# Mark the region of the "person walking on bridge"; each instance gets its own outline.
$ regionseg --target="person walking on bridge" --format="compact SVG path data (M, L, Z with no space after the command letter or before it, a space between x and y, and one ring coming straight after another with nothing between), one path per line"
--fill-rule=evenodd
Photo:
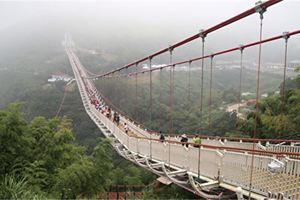
M165 137L162 133L162 131L158 132L160 133L160 138L159 139L161 143L162 141L162 144L165 140Z
M129 128L128 127L127 123L124 123L124 129L126 134L128 135Z
M193 144L193 146L197 148L200 148L201 140L199 136L197 134L193 139L194 146Z
M188 142L188 136L187 138L186 134L183 134L181 137L180 143L181 142L182 142L182 146L185 146L187 149L189 145L187 142ZM185 143L187 144L184 144Z

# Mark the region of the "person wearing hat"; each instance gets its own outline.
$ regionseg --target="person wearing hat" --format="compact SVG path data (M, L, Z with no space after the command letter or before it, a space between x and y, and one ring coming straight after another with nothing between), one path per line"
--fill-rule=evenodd
M188 142L188 138L187 138L186 134L183 134L181 137L180 143L181 142L182 142L182 146L186 145L184 146L188 147L188 143L185 142ZM185 143L187 144L184 144Z

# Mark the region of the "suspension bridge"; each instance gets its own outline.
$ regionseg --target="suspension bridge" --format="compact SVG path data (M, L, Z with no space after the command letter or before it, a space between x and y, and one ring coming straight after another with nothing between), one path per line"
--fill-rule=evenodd
M268 38L263 38L263 21L266 10L283 0L270 0L263 3L259 2L252 8L214 26L172 45L126 65L103 74L95 74L86 69L81 63L76 53L76 49L70 35L66 34L65 39L65 49L72 67L82 100L86 112L107 138L111 139L112 145L120 155L139 166L145 168L169 181L206 199L300 199L300 140L268 139L260 139L256 137L257 127L257 117L254 121L252 138L237 138L206 136L200 135L201 143L199 148L195 147L191 138L195 136L190 134L187 142L180 142L177 134L171 134L173 132L174 80L175 67L184 64L189 64L189 75L191 64L197 61L201 61L201 98L200 111L203 112L203 77L204 59L210 60L209 111L211 116L213 59L218 56L236 51L240 53L240 70L243 70L243 54L246 49L256 46L258 47L258 56L256 90L256 113L258 112L260 91L260 79L262 52L262 45L278 40L284 40L284 49L283 94L286 77L288 41L293 36L300 34L300 30L293 30ZM169 80L170 134L164 134L166 139L162 141L158 132L146 129L142 124L130 118L118 108L95 87L94 80L117 77L121 76L128 79L135 79L135 85L137 89L139 75L149 74L149 109L150 120L152 117L152 79L153 71L160 71L168 69L169 75ZM259 37L257 41L205 55L205 40L211 33L254 14L259 14ZM202 56L173 63L173 51L178 48L195 40L200 39L202 43ZM152 59L163 54L169 54L169 64L153 68ZM120 123L113 120L112 114L107 115L105 107L109 106L111 113L119 112ZM149 69L139 69L140 64L149 62ZM282 96L281 108L284 108L284 95ZM240 86L242 78L240 72Z

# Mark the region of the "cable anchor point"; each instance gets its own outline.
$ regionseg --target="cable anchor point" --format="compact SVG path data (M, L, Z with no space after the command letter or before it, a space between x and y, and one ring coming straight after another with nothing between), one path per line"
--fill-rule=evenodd
M207 32L206 34L204 29L200 29L199 33L200 31L199 36L201 39L202 37L202 42L204 42L207 35Z
M244 49L245 49L244 45L240 44L239 47L240 52L243 53Z
M173 51L174 50L172 46L173 45L169 45L168 49L170 53L171 55Z
M285 41L287 44L287 42L290 37L289 32L283 32L282 37Z
M256 12L260 14L260 19L262 20L263 19L263 15L266 11L266 8L262 6L262 1L259 1L255 3L255 8Z

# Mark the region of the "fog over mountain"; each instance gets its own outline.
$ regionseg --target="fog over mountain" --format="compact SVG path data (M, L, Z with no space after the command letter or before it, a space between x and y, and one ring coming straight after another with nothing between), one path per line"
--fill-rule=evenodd
M38 1L0 2L0 60L12 59L30 51L37 52L63 51L61 44L65 31L71 33L76 44L81 47L91 49L95 48L115 54L125 51L131 52L127 59L128 63L139 57L146 55L199 32L200 28L206 29L254 6L256 1L252 0L245 1L239 0L206 0L202 1L190 0L178 0L174 1L168 0L161 1L155 0L145 0L141 1L135 0L101 0L99 1ZM206 42L208 53L213 52L258 40L259 24L259 17L258 13L208 35ZM293 31L299 29L300 15L299 11L300 1L293 0L281 2L269 8L265 14L263 34L265 38L281 34L285 31ZM281 62L283 58L283 39L263 46L264 62ZM199 40L178 49L175 53L178 57L174 60L192 58L201 54L201 42ZM289 60L300 60L300 36L294 36L289 43ZM256 60L257 54L256 48L248 49L246 58L250 60ZM221 59L238 59L237 52L227 56L222 56Z

